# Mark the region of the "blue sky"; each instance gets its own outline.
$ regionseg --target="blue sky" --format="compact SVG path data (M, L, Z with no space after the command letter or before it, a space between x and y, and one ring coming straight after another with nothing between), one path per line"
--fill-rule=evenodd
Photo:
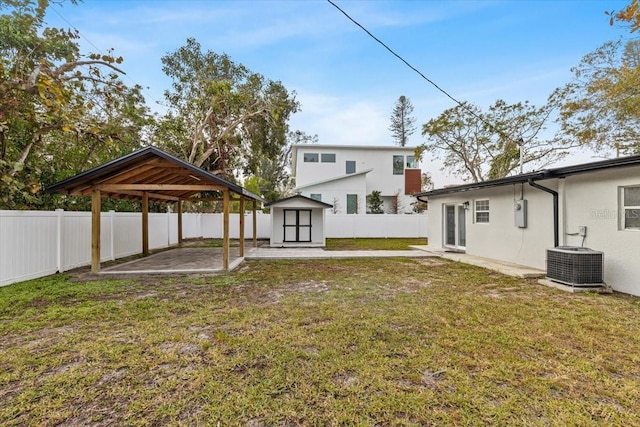
M319 142L328 144L390 145L389 119L394 103L401 94L409 97L415 107L414 113L418 127L455 104L369 37L325 0L292 1L260 0L242 1L168 0L146 1L86 0L77 6L66 3L62 6L53 5L46 19L49 26L78 28L84 38L80 40L83 52L113 50L124 57L125 82L143 85L148 104L155 110L170 82L162 73L160 57L184 45L187 37L195 37L205 50L228 54L232 59L273 80L280 80L291 91L295 91L303 109L292 118L291 127L319 136ZM628 1L531 0L527 1L356 1L334 0L340 7L455 98L485 107L502 98L508 102L526 101L541 105L553 89L566 83L572 78L570 70L585 55L606 41L629 35L627 29L609 26L604 11L621 9ZM440 172L438 163L422 166L434 175L437 187L457 180ZM418 130L411 138L410 145L419 145L423 139ZM583 154L567 160L574 163L585 160Z

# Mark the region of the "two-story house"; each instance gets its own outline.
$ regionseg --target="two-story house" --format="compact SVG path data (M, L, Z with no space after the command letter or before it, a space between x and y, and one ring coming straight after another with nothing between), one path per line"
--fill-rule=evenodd
M334 205L334 212L347 214L364 213L368 210L366 197L374 191L380 191L384 203L383 208L385 212L392 212L394 204L399 207L398 212L412 212L412 204L415 200L410 196L421 191L421 172L414 154L416 147L382 146L363 146L301 144L292 146L292 172L296 181L296 191L307 197Z

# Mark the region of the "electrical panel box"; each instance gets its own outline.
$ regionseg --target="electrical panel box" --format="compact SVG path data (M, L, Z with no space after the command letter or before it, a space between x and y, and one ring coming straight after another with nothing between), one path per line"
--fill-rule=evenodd
M527 200L521 199L523 200L518 200L514 202L514 210L515 226L522 228L527 228Z

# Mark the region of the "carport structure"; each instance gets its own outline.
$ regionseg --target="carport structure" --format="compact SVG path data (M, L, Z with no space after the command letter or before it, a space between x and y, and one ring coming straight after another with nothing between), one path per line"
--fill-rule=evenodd
M257 247L256 215L257 203L263 199L239 186L221 178L216 175L177 158L155 147L149 146L87 171L81 173L48 187L47 192L81 196L92 196L91 209L91 270L95 273L100 272L100 215L102 198L141 200L142 222L142 254L146 256L149 252L149 231L148 222L149 201L175 204L178 217L178 244L182 244L182 206L184 201L223 201L223 269L228 271L230 254L229 217L231 201L238 201L240 206L239 211L240 257L244 256L244 236L245 232L244 215L246 202L251 203L253 215L253 246ZM201 197L201 193L213 191L221 193L221 197Z

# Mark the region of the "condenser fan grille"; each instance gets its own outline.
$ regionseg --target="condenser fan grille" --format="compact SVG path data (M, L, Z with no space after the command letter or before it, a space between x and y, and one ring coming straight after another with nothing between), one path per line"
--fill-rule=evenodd
M603 283L603 253L587 248L581 247L561 246L556 248L547 250L547 277L552 280L559 282L576 286L598 284Z

